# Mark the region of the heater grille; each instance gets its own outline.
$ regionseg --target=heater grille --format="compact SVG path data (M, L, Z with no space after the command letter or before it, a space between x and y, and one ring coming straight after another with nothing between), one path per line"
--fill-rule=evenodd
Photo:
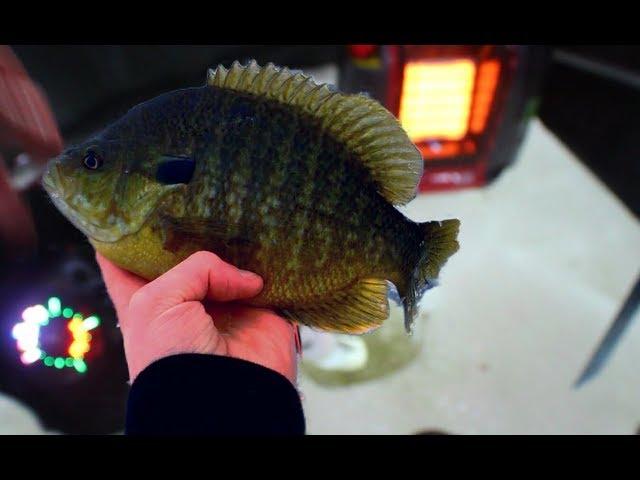
M475 63L470 58L440 61L410 61L405 66L399 118L413 142L433 140L460 140L465 137L468 131L476 69Z

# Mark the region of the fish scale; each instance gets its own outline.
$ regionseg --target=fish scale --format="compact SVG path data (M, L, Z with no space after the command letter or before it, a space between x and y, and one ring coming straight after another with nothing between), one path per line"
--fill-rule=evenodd
M346 95L324 85L316 85L309 77L273 66L260 67L254 62L210 71L206 86L169 92L137 106L84 144L71 148L50 163L43 182L57 207L86 235L95 248L118 265L148 279L155 278L197 250L209 250L238 267L259 273L265 282L262 292L247 303L274 308L295 322L330 331L361 333L381 324L388 315L387 282L395 284L405 309L405 323L409 329L421 294L433 281L446 261L457 249L458 220L415 224L394 207L413 199L423 169L421 156L395 118L376 101L361 95ZM102 164L93 171L83 167L83 156L88 152Z

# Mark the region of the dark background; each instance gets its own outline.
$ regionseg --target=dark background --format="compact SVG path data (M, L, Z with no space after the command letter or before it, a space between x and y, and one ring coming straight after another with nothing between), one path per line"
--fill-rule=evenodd
M544 88L539 116L546 126L555 134L597 175L611 188L636 216L640 217L640 87L640 45L615 45L611 46L557 46L554 50L553 62Z

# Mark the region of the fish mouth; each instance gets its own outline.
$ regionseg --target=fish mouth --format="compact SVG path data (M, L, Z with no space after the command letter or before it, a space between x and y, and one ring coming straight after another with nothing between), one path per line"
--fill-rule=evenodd
M124 237L138 232L166 197L175 190L177 186L166 186L161 192L151 192L139 198L140 204L155 203L152 208L134 208L133 210L143 214L135 222L127 223L120 221L106 227L104 225L87 220L83 214L69 205L66 199L70 197L65 191L58 165L54 164L49 166L42 180L43 187L58 210L78 229L91 240L103 243L116 243Z
M42 186L57 209L78 229L85 235L91 239L102 242L111 243L116 242L121 239L124 234L112 228L105 228L99 225L84 219L80 213L71 208L65 200L65 196L57 165L53 165L48 168L42 180Z
M85 219L82 214L68 204L66 200L69 196L64 187L59 169L59 165L50 163L42 179L42 185L44 189L57 209L79 230L90 239L100 242L111 243L116 242L126 235L118 226L105 227L101 225Z
M58 195L59 187L57 186L61 185L60 178L60 174L57 165L49 163L45 172L42 178L42 184L46 192L51 196Z

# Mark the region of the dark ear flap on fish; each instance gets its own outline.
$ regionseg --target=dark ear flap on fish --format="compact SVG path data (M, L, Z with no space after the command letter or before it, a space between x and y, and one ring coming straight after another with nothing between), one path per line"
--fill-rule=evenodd
M321 304L303 305L283 311L284 315L299 323L325 331L332 331L342 333L361 334L381 325L389 317L389 308L387 294L388 288L387 281L380 279L362 279L346 289L335 292Z
M156 174L157 181L166 185L183 183L185 184L190 182L195 170L195 162L191 157L181 156L163 155L158 163Z
M344 143L367 168L381 195L392 204L404 204L415 197L417 186L423 172L423 161L422 156L394 116L376 101L362 94L352 95L336 92L325 84L316 84L310 77L300 73L294 73L286 68L279 68L270 63L261 68L254 60L244 66L235 61L229 70L221 66L208 71L207 84L213 87L238 91L263 97L296 107L319 120L323 126L339 141Z

